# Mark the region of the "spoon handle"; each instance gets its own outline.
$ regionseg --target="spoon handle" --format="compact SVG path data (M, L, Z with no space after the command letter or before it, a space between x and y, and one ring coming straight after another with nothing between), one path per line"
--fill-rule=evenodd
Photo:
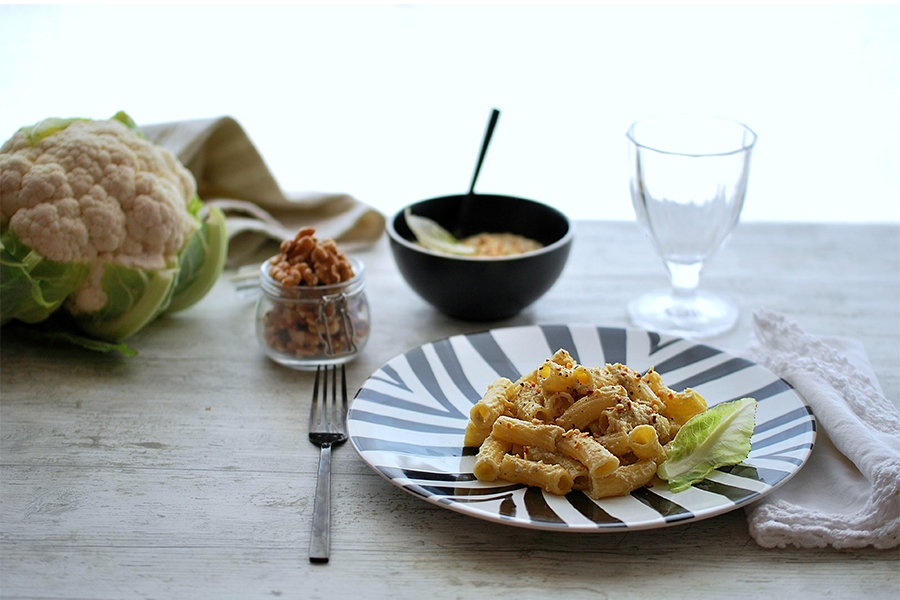
M474 193L474 189L492 136L500 114L499 110L495 108L492 112L484 137L480 153L471 182L469 190L470 195Z
M474 189L492 136L500 114L499 110L494 107L483 140L480 152L473 175L468 193L462 197L461 204L456 217L456 223L453 232L455 236L462 237L462 233L463 225L468 214L474 193Z

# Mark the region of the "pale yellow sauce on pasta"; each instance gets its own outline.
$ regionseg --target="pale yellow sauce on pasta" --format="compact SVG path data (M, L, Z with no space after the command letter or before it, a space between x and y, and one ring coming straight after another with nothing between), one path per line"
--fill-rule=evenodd
M502 377L492 383L483 397L472 407L463 442L467 447L479 447L472 472L479 481L490 482L499 480L539 487L553 495L565 495L574 489L583 491L593 499L625 495L642 486L650 484L659 466L667 457L666 447L689 418L706 410L705 400L689 388L679 393L670 389L652 368L643 375L620 363L591 367L577 364L566 350L560 349L535 370L522 376L515 382Z

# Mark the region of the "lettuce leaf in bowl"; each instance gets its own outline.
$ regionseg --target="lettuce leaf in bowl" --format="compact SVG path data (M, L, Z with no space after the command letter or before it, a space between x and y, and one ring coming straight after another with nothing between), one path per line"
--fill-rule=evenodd
M473 255L476 249L471 246L463 245L459 240L443 227L429 218L413 215L409 207L404 210L404 217L408 226L423 247L440 252L463 255Z
M668 447L667 459L659 465L657 473L660 478L668 481L670 491L679 492L702 480L715 469L724 466L738 464L748 456L751 448L751 439L755 426L757 402L752 398L744 398L717 405L693 417L684 424Z

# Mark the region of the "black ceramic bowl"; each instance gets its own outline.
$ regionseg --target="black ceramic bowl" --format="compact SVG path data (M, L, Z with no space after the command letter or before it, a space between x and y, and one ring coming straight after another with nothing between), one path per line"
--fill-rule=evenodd
M387 229L394 258L403 277L416 293L446 315L463 320L476 321L498 320L513 316L545 294L557 280L565 265L571 248L574 232L569 218L557 209L535 201L511 196L474 194L463 219L459 221L460 209L466 195L447 196L424 200L410 205L412 214L432 219L460 238L485 232L518 234L540 242L544 248L513 256L485 258L446 254L424 248L415 243L416 238L406 223L403 208L388 221Z

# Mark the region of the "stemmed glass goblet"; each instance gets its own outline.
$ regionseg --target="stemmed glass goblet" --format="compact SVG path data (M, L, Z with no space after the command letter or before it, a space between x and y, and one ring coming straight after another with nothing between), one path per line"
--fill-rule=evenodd
M627 308L630 318L636 325L649 330L690 338L710 337L724 333L736 325L738 309L724 299L697 290L703 265L720 247L737 225L745 198L751 154L757 139L756 134L745 125L728 119L708 116L673 115L652 117L632 123L627 133L631 166L630 191L638 222L667 267L671 289L650 292L631 301Z

